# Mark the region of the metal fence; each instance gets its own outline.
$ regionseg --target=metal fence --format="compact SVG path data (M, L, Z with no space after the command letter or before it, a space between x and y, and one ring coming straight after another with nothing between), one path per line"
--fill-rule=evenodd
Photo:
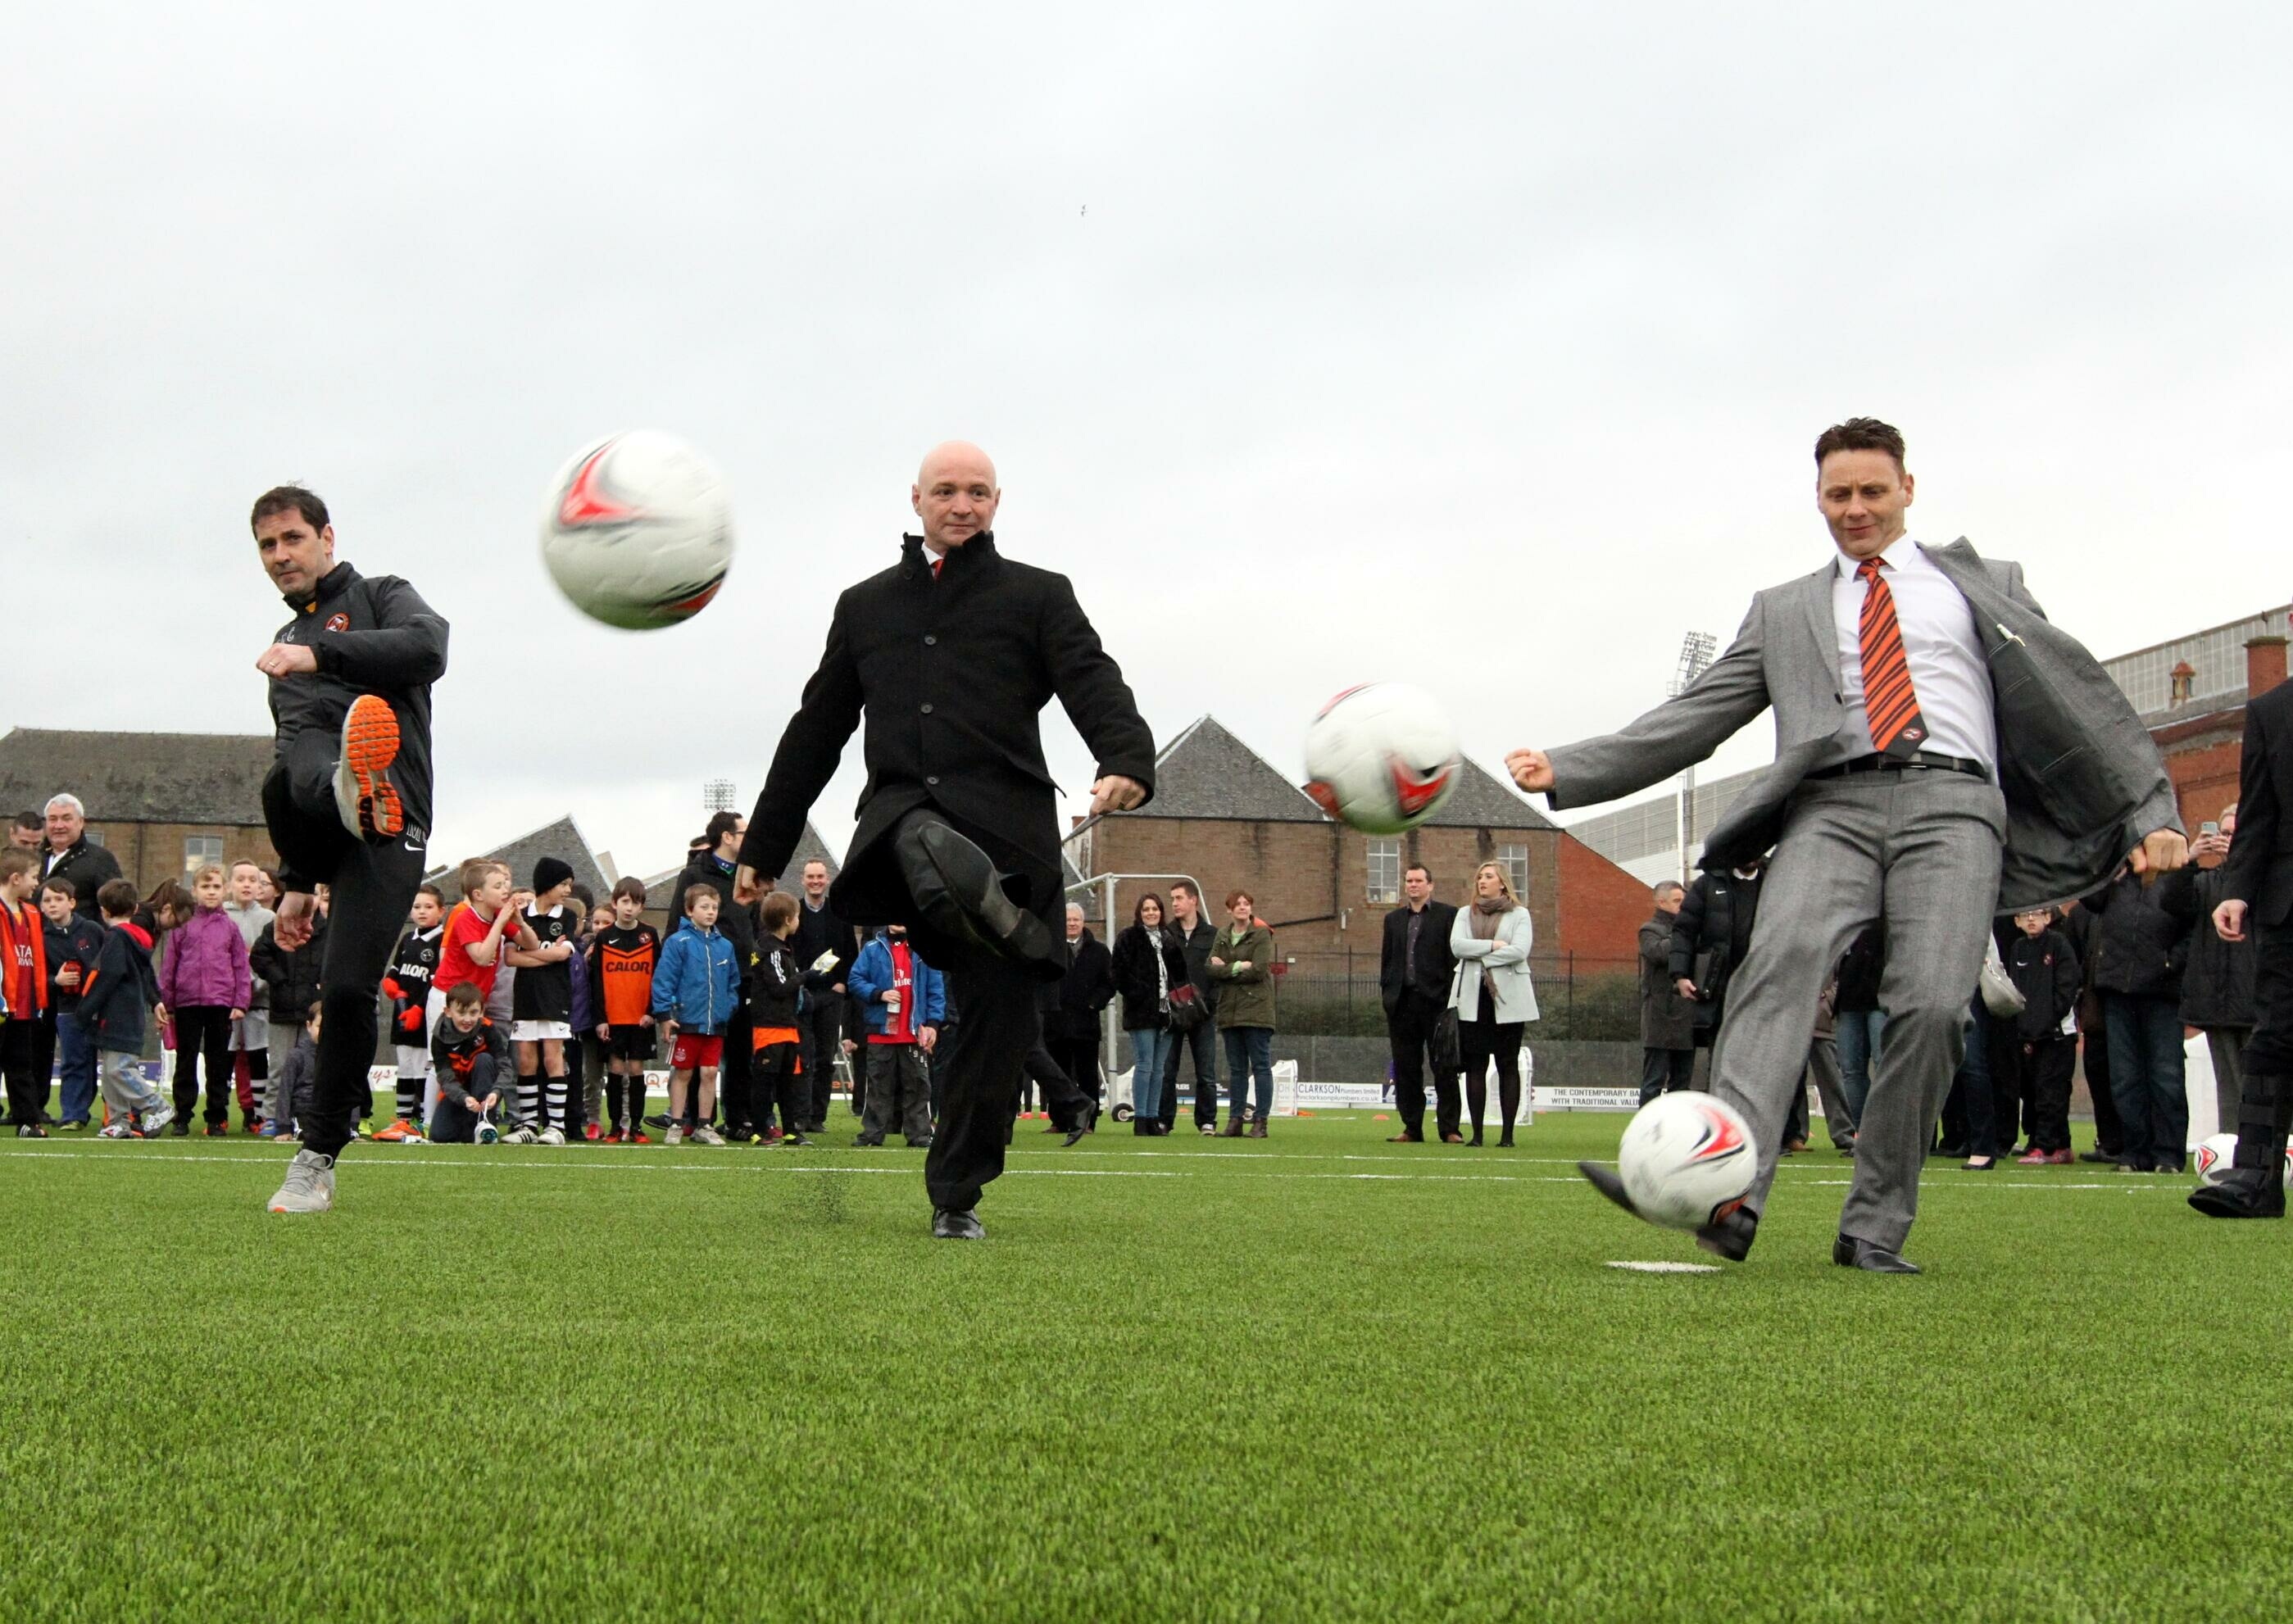
M1560 953L1532 955L1529 962L1541 1018L1532 1030L1536 1040L1637 1041L1639 1031L1638 960ZM1379 1038L1386 1030L1378 982L1380 957L1374 952L1352 951L1288 955L1277 966L1277 1025L1284 1035Z

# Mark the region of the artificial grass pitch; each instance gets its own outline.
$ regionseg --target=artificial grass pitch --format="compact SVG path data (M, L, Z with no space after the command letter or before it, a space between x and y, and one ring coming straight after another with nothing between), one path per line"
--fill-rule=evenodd
M9 1144L0 1160L0 1483L11 1545L0 1571L0 1617L667 1618L2245 1617L2280 1606L2293 1570L2285 1461L2293 1457L2293 1235L2285 1224L2209 1223L2182 1205L2187 1182L2078 1167L1972 1175L1933 1162L1908 1252L1922 1278L1868 1277L1827 1263L1846 1162L1826 1151L1787 1162L1751 1261L1715 1274L1622 1273L1610 1261L1705 1261L1686 1239L1634 1224L1574 1176L1573 1158L1611 1154L1622 1118L1545 1118L1511 1151L1382 1143L1392 1123L1341 1116L1277 1123L1265 1143L1103 1131L1072 1152L1023 1122L1010 1172L984 1201L985 1244L931 1242L916 1151L353 1146L329 1216L266 1214L287 1153L247 1140Z

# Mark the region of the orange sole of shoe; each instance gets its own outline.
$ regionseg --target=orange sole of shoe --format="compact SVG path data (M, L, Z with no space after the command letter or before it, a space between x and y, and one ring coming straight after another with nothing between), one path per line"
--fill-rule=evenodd
M374 695L364 695L356 699L350 709L344 733L345 759L355 780L362 819L369 824L373 833L387 836L400 835L404 826L402 807L394 788L384 775L397 758L401 741L396 717L387 702Z

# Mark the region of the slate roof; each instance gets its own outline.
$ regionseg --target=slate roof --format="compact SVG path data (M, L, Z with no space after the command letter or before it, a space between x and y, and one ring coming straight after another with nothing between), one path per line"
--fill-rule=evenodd
M1322 810L1283 773L1207 714L1179 732L1157 755L1154 798L1136 812L1101 814L1107 817L1295 822L1325 822Z
M1552 830L1560 827L1492 773L1468 758L1462 761L1459 780L1447 799L1427 821L1424 827L1465 827L1508 829Z
M263 824L259 789L272 760L275 740L269 735L136 732L17 728L0 737L0 813L42 810L52 796L66 791L80 797L93 823L148 822L251 827Z
M490 856L509 864L514 885L522 889L531 885L535 862L544 856L560 857L572 867L577 885L587 888L600 901L609 895L612 883L570 815L519 836L503 845L466 852L463 857ZM453 863L426 877L439 885L450 907L461 897L457 877L462 858L458 858Z
M814 859L825 862L832 881L840 871L840 864L808 820L790 860L775 882L778 888L794 893L800 893L802 869ZM647 908L665 911L678 876L683 872L685 864L681 862L653 875L643 877L647 893Z

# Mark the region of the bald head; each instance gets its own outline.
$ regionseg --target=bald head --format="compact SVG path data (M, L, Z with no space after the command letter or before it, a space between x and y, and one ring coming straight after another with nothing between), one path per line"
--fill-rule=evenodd
M912 496L912 505L922 521L927 546L936 554L962 545L974 536L992 529L1001 494L993 461L977 446L963 441L948 441L936 447L924 456Z

